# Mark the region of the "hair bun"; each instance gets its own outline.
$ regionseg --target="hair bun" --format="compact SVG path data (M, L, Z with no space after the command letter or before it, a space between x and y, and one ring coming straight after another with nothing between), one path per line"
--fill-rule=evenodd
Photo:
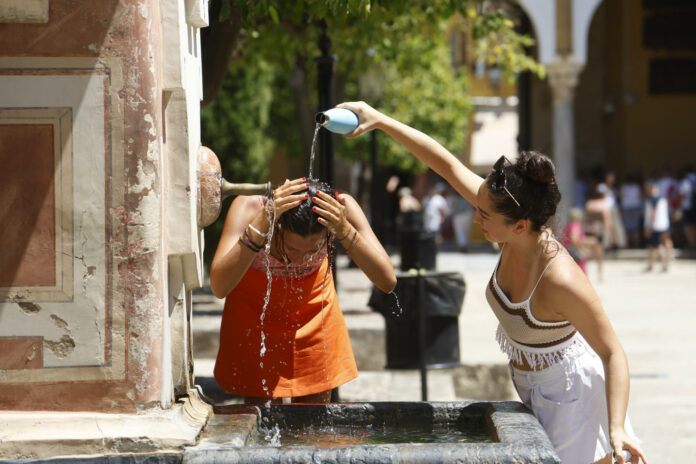
M541 153L530 151L520 152L516 165L521 176L529 180L540 183L549 184L555 182L555 169L553 163L549 157Z

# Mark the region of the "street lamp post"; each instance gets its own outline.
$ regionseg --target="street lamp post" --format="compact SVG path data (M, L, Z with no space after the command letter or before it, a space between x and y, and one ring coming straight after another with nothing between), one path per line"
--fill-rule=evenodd
M314 60L317 64L318 78L318 92L319 102L318 111L324 111L334 107L333 96L333 63L336 61L336 57L330 54L332 44L330 39L326 32L326 23L322 20L320 24L322 32L318 42L321 55ZM333 140L331 132L327 130L321 130L319 136L319 178L323 181L333 186L335 183L335 172L334 149Z
M370 193L370 218L372 227L378 239L384 243L386 233L385 226L384 188L380 188L377 159L378 152L377 135L377 130L370 131L370 168L371 172ZM374 105L382 98L384 90L384 82L382 69L373 62L359 78L358 84L361 97ZM372 58L375 52L373 48L367 50L368 57Z
M334 107L333 96L333 64L336 60L335 56L330 54L332 42L326 32L327 27L325 21L321 20L320 26L322 31L318 41L318 46L322 54L316 59L318 76L317 74L318 98L319 100L318 111L324 111ZM332 134L329 130L320 130L319 139L319 178L333 187L335 186L335 173L334 150ZM335 257L332 257L331 265L335 288L338 288L338 280ZM340 401L338 388L333 388L331 395L331 402L336 402Z
M333 107L333 64L336 60L335 56L330 54L331 46L331 41L326 32L327 26L323 19L320 24L322 32L318 41L318 45L321 52L320 56L316 58L318 76L317 81L319 102L318 111L324 111ZM332 134L329 130L320 130L319 137L319 178L333 187L335 186L335 172L334 149ZM329 264L331 265L335 286L338 287L338 279L335 259Z

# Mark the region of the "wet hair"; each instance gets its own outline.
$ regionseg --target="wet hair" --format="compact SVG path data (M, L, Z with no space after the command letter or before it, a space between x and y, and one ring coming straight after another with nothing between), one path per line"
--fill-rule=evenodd
M331 196L334 196L334 189L327 183L314 179L308 179L310 185L307 192L309 196L299 205L285 212L276 220L274 236L274 240L276 240L280 250L284 255L284 234L281 232L291 232L303 237L305 237L323 232L329 232L326 228L318 222L319 215L311 209L315 206L312 200L317 195L317 191L321 191ZM333 252L333 240L327 238L326 244L330 259Z
M316 234L327 229L318 222L319 215L312 210L314 205L312 198L317 196L317 191L321 191L331 196L335 195L332 187L328 184L315 179L310 179L308 191L309 197L298 206L291 209L282 214L277 220L276 226L283 231L289 231L304 237Z
M555 178L555 168L550 158L544 154L532 151L521 152L515 163L506 162L497 170L493 170L486 180L487 189L493 204L494 210L506 217L509 223L513 223L521 219L529 219L533 231L540 231L554 216L561 198L561 194ZM504 185L508 191L502 188L493 189L494 184Z

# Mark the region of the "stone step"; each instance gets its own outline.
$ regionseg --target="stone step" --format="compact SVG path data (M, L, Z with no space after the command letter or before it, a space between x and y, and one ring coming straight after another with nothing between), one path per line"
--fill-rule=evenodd
M341 400L351 402L399 401L420 401L422 397L420 376L420 372L415 370L396 370L394 371L360 371L359 376L355 379L339 388ZM448 372L432 370L427 372L428 401L456 401L457 398L453 376Z
M429 369L427 373L428 401L463 401L467 400L504 401L517 399L510 380L507 365L477 365L475 366L461 366L444 369ZM362 370L357 378L339 387L340 400L346 402L399 401L420 401L422 393L421 389L420 370L380 370L376 371ZM227 393L218 386L213 377L214 359L201 358L195 360L195 383L201 386L204 394L216 404L237 404L243 400L238 396Z

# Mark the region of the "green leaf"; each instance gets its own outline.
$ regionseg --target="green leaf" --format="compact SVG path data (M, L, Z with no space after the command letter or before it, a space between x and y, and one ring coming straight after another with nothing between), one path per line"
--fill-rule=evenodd
M268 9L271 18L275 24L279 24L279 17L278 12L275 7L271 5Z

